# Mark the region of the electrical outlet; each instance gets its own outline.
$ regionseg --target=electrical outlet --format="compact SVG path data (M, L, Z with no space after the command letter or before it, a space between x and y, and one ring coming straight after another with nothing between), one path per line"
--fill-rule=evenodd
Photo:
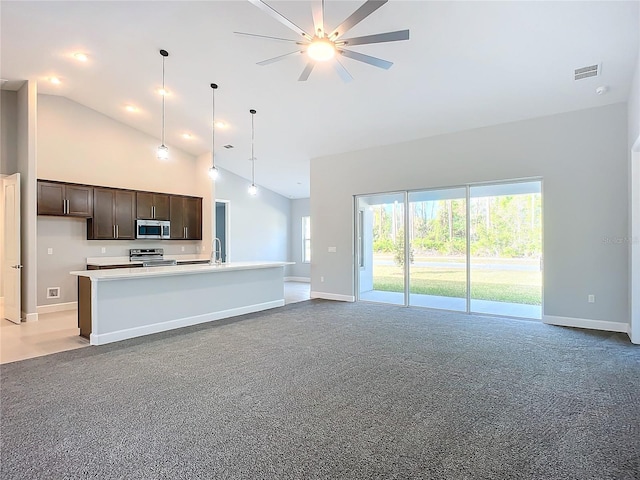
M106 247L102 247L101 249L101 253L106 253Z
M324 282L324 276L321 276L320 279L321 282Z
M47 298L60 298L60 287L48 287L47 290Z
M336 253L337 252L337 248L334 246L330 247L328 247L328 252L332 253Z
M181 248L182 253L183 252L185 251L185 247L183 245Z
M589 295L588 296L588 303L595 303L595 295L591 294Z
M53 253L53 249L52 248L48 248L47 250L47 254L50 255L54 254Z

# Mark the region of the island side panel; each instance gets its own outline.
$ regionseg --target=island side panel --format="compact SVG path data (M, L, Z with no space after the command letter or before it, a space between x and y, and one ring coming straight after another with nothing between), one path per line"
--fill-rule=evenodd
M239 315L284 305L284 267L278 267L227 271L217 270L209 273L102 280L94 283L95 320L91 340L91 344L101 344Z
M78 326L80 330L80 336L88 339L90 338L92 322L91 311L91 278L79 276L78 279Z

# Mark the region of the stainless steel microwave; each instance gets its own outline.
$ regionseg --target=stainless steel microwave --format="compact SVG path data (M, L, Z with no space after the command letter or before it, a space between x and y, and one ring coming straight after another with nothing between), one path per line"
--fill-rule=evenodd
M136 220L136 239L170 239L170 221L150 220Z

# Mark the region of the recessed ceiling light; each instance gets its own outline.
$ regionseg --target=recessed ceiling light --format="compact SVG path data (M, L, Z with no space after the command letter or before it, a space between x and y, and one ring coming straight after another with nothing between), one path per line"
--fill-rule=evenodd
M189 133L183 133L182 136L185 139L189 139L187 140L193 139L193 135Z
M57 85L61 84L61 80L56 77L50 77L49 81L54 84Z
M215 128L220 128L222 129L227 127L227 124L225 122L219 121L214 122L214 124Z
M126 111L133 113L138 111L138 108L132 105L128 105L125 107Z
M75 59L81 62L87 62L88 60L88 56L84 53L82 53L78 52L73 55Z
M157 90L158 95L167 96L169 95L169 91L167 89L163 89L161 88Z

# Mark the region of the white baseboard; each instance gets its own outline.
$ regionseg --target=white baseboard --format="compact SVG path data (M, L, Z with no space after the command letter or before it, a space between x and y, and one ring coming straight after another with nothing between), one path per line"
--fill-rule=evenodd
M302 277L291 276L287 277L283 277L285 282L289 281L294 282L299 282L310 283L310 281L311 281L309 277Z
M78 306L77 302L66 302L64 303L60 303L48 305L37 306L37 310L38 314L52 313L56 312L72 310L76 310Z
M118 341L161 332L218 320L261 311L286 305L284 299L274 301L257 304L215 312L172 320L164 322L101 334L90 333L90 345L102 345Z
M33 322L38 321L38 313L34 313L28 314L25 312L21 312L22 316L24 322Z
M563 317L559 316L543 315L542 319L545 324L590 329L625 333L629 334L629 325L626 323L587 319L583 319L571 317Z
M324 292L312 291L310 293L310 298L315 298L331 300L350 302L355 302L355 297L353 296L338 294Z

